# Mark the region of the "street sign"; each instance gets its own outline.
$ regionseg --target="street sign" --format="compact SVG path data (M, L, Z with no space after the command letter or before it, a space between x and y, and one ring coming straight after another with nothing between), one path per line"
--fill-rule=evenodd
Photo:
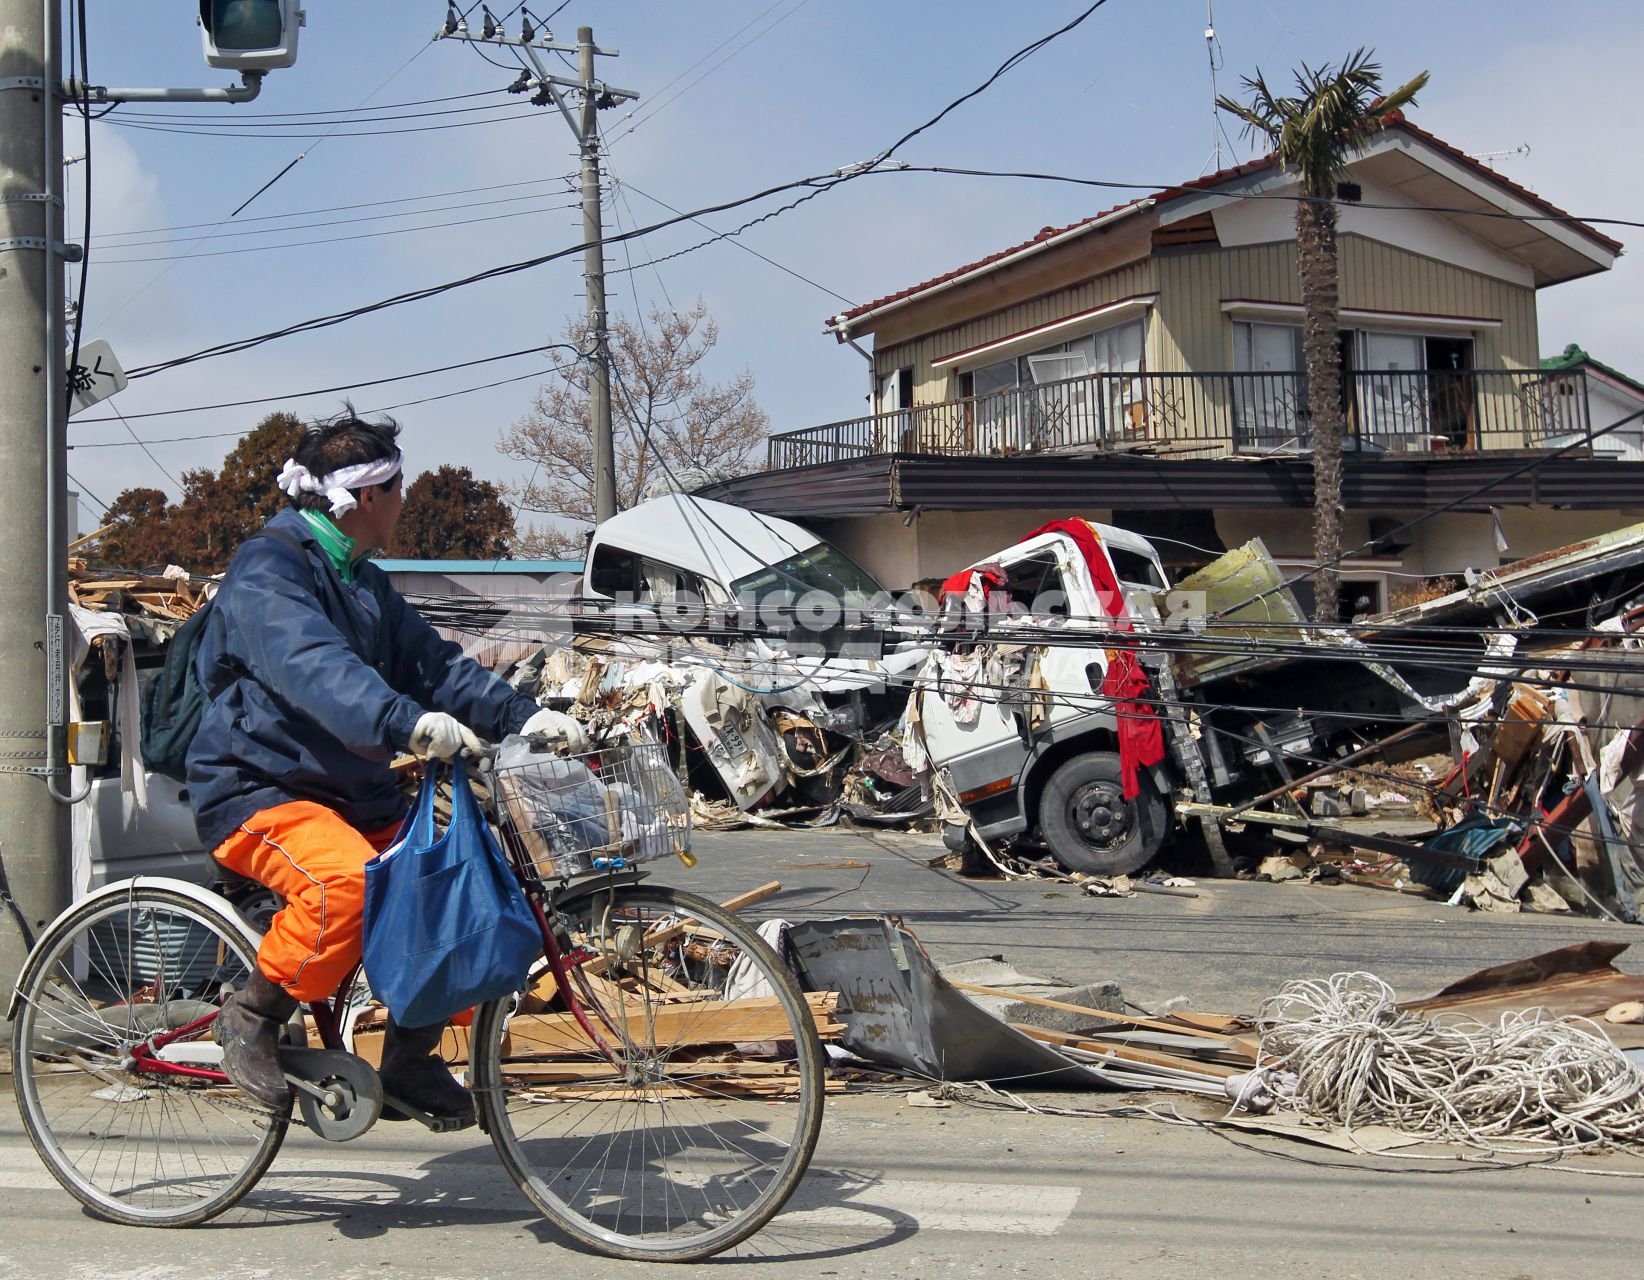
M78 363L71 372L73 395L69 414L70 418L125 388L128 380L108 341L96 340L80 346Z

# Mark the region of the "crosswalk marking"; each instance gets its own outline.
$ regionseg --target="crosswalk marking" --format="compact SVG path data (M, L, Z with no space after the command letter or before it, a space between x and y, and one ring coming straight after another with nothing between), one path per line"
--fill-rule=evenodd
M786 1229L882 1233L888 1220L926 1231L1045 1236L1055 1234L1072 1216L1079 1197L1078 1187L1025 1184L959 1183L933 1180L845 1178L818 1167L799 1188L778 1221ZM246 1203L247 1208L283 1206L306 1199L333 1204L384 1205L438 1202L442 1212L532 1211L501 1165L482 1160L454 1166L447 1156L435 1162L379 1159L351 1160L346 1150L328 1158L282 1154ZM34 1153L26 1148L0 1149L0 1191L62 1191Z

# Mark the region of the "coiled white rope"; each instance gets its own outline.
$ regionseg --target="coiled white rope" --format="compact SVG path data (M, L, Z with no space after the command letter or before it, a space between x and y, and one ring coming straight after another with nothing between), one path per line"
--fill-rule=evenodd
M1453 1143L1498 1154L1564 1154L1614 1147L1644 1154L1644 1074L1590 1020L1539 1009L1506 1013L1494 1024L1459 1015L1420 1016L1398 1009L1393 989L1372 974L1358 972L1289 983L1260 1009L1261 1061L1276 1059L1296 1077L1295 1089L1279 1101L1280 1109L1334 1122L1349 1129L1376 1123L1430 1141Z

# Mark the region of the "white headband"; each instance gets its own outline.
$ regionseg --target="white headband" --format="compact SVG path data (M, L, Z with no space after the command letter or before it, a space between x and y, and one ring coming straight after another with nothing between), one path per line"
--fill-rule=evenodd
M306 468L291 458L286 461L277 479L278 487L293 499L303 492L322 494L329 498L331 516L340 517L359 505L350 491L387 482L401 472L403 456L397 449L394 455L369 462L341 468L323 477L316 477Z

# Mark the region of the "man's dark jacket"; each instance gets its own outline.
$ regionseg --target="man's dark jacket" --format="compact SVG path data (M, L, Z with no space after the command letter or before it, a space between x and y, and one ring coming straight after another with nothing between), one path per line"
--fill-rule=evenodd
M358 830L377 831L402 817L406 807L387 762L407 749L414 726L426 710L445 711L493 742L520 729L537 705L463 655L458 645L443 638L405 602L376 564L360 563L353 584L345 584L296 510L288 508L269 522L303 544L302 554L272 537L254 538L238 549L212 606L196 660L196 675L212 700L187 754L189 796L200 838L212 850L257 812L289 801L310 800L331 807Z

